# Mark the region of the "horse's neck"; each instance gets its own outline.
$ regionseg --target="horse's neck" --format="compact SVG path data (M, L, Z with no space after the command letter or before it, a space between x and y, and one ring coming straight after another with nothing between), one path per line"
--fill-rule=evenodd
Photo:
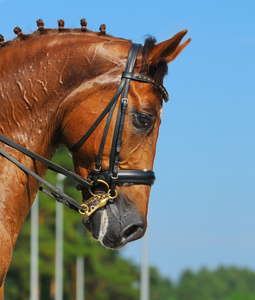
M55 78L49 76L50 71L46 69L45 60L38 62L30 62L30 64L18 65L16 70L10 69L9 74L7 73L4 78L1 78L0 89L0 100L2 108L0 114L0 128L1 132L22 145L42 155L46 155L49 159L48 150L49 142L57 124L56 116L59 103L58 101L61 96L58 92L58 89Z
M65 117L65 100L81 83L92 80L98 76L105 73L122 63L116 56L110 59L104 46L82 43L78 40L78 46L66 41L64 37L55 41L46 36L41 44L39 40L22 42L12 49L9 56L6 49L0 59L0 65L2 69L0 76L0 101L2 109L0 111L0 132L33 151L49 159L53 156L59 141L61 123ZM1 192L0 201L4 208L0 216L0 222L6 222L6 217L18 223L11 228L16 228L12 234L16 235L29 210L39 186L37 181L29 177L10 162L0 156L1 169L0 174L0 188ZM24 164L42 176L46 171L46 167L36 163L14 150L6 149ZM101 58L103 49L109 57Z
M6 59L11 58L10 62L7 61L8 69L4 69L0 76L0 101L1 105L0 116L0 132L4 135L25 147L49 159L52 157L59 143L61 111L59 111L59 105L68 93L68 85L64 85L65 75L65 65L67 58L61 56L56 60L57 53L50 57L48 51L44 51L43 55L38 59L31 49L32 56L27 58L27 54L20 53L16 61L13 57L18 55L19 50L11 49L10 56L5 56ZM30 177L5 158L0 157L0 188L1 192L0 199L0 226L7 223L7 219L12 220L10 226L13 242L15 242L16 236L33 202L35 196L38 190L39 184L36 180ZM20 153L5 146L1 142L0 146L2 147L26 166L41 176L45 174L47 168Z
M54 136L58 124L56 118L58 104L53 97L52 86L44 72L39 72L38 65L29 65L19 66L16 72L5 73L0 84L0 101L1 105L0 118L0 130L2 134L31 150L50 159L54 154L57 144L55 141ZM4 227L5 224L9 224L7 230L13 244L14 244L18 233L29 211L39 187L39 183L34 180L5 158L0 157L0 188L1 192L0 201L1 210L0 217L0 226ZM27 167L41 176L46 173L46 167L33 161L17 151L5 146L1 143L1 147L21 162Z

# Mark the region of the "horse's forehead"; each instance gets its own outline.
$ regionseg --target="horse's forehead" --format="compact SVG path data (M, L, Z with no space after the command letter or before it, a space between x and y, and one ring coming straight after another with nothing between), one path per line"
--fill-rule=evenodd
M156 114L160 117L161 117L162 111L162 101L159 94L155 89L154 87L147 83L138 83L134 82L130 89L130 95L132 98L132 106L137 110L141 110L139 109L146 111Z

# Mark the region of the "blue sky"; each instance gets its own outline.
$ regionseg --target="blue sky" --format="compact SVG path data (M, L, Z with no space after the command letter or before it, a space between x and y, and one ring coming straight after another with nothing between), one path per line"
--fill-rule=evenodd
M36 29L36 20L42 17L47 28L57 27L57 19L64 18L67 27L79 27L79 20L85 17L91 30L97 30L102 23L106 24L108 33L142 43L147 33L155 36L159 42L169 39L176 33L184 29L189 29L187 36L192 38L192 42L170 66L168 75L164 83L170 94L170 101L164 106L162 122L155 161L156 183L152 188L149 217L149 256L150 264L155 265L164 274L176 280L184 269L189 268L196 270L203 266L214 268L220 265L247 267L255 270L254 254L255 250L255 189L254 178L255 162L254 158L255 142L255 86L254 82L255 74L255 17L255 2L251 0L239 1L221 0L209 1L189 0L127 1L49 1L12 1L2 0L0 4L1 17L0 22L0 32L7 40L14 38L13 27L20 26L26 34ZM140 262L141 242L137 241L127 246L122 252L126 256Z

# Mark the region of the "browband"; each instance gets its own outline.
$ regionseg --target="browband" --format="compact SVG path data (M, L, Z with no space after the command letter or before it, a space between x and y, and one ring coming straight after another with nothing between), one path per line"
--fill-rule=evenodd
M150 83L152 85L162 94L165 101L166 102L168 102L169 98L168 92L167 91L163 85L159 84L156 82L150 77L145 75L132 73L133 72L126 72L124 71L122 75L122 78L126 78L129 79L146 83Z

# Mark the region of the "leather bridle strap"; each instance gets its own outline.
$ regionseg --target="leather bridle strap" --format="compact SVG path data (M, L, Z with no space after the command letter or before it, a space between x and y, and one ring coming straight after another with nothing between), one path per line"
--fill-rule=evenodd
M118 176L114 179L109 171L101 171L101 172L97 174L97 178L105 181L113 183L119 186L143 185L153 185L155 181L155 174L153 171L145 170L118 170ZM95 180L95 173L93 173L88 176L91 180ZM79 184L78 189L83 189L81 185L80 186Z
M110 157L109 170L112 179L118 179L118 170L119 156L121 148L122 138L127 107L128 103L128 99L127 99L130 86L131 78L125 78L125 83L121 97L115 128L114 134L112 142L111 153ZM124 72L133 72L137 56L141 46L140 44L132 44L127 58L126 66ZM117 184L112 181L111 186L111 190L114 191Z
M122 78L128 78L132 80L141 82L148 83L152 85L162 94L165 101L166 102L168 102L169 98L168 92L167 91L163 85L159 84L156 82L150 77L145 75L132 73L133 72L126 72L124 71L122 75Z
M48 169L49 169L57 173L63 174L64 175L74 180L78 183L83 185L88 188L89 188L93 187L91 182L76 174L71 171L64 168L54 163L24 147L19 144L0 134L0 141L1 141L5 144L19 151L27 156L40 162L46 165L47 165Z
M85 142L98 126L110 110L111 108L116 102L122 90L126 80L122 79L115 94L111 100L103 111L98 118L86 133L70 150L71 153L75 153Z
M40 187L39 189L46 194L61 203L76 211L78 211L83 208L82 207L79 203L74 200L59 189L52 185L44 179L32 171L17 160L5 151L4 150L0 148L0 155L1 155L10 161L18 167L27 174L31 175L33 177L40 182L46 186L49 190L45 189L46 188ZM55 171L73 179L74 179L73 172L63 169L68 172L63 172ZM23 147L11 141L12 143L16 144L14 148L22 152L17 146ZM84 180L85 179L81 180L83 178L79 178L79 183L81 185ZM1 141L6 142L1 138L4 136L0 135L0 137ZM57 166L57 167L62 169L61 167ZM52 171L53 169L49 167ZM69 176L68 175L72 174L73 175ZM5 138L4 140L8 138L3 137ZM23 153L26 155L28 154Z
M112 169L114 157L116 157L116 145L118 137L119 131L122 125L121 123L125 124L124 123L123 116L123 112L125 117L125 112L121 111L124 107L125 103L122 102L127 101L126 97L129 89L130 80L124 79L122 76L122 80L124 80L124 84L122 90L122 97L119 108L116 122L112 144L110 159L110 166L109 171ZM106 122L105 127L102 138L99 151L96 159L95 166L94 170L95 180L97 176L101 169L101 164L103 152L108 132L111 121L116 104L116 102L115 102L110 111ZM131 71L133 70L137 55L141 45L133 44L132 44L128 55L126 64L125 71ZM121 107L123 104L123 108ZM122 100L125 99L124 101ZM122 132L121 135L122 137Z
M118 99L118 98L123 91L123 90L128 91L125 93L128 93L129 85L131 79L123 77L118 87L116 92L111 100L103 111L94 123L90 128L73 147L70 149L71 153L75 153L85 142L98 126L111 109L115 106ZM132 44L128 55L125 70L127 72L131 72L133 69L136 60L137 54L141 46L140 44ZM104 135L107 135L107 132L105 132ZM111 116L113 112L113 108L112 111ZM109 123L110 121L111 117L110 119L109 117ZM138 49L137 51L134 49ZM128 86L127 88L127 84L128 82Z

